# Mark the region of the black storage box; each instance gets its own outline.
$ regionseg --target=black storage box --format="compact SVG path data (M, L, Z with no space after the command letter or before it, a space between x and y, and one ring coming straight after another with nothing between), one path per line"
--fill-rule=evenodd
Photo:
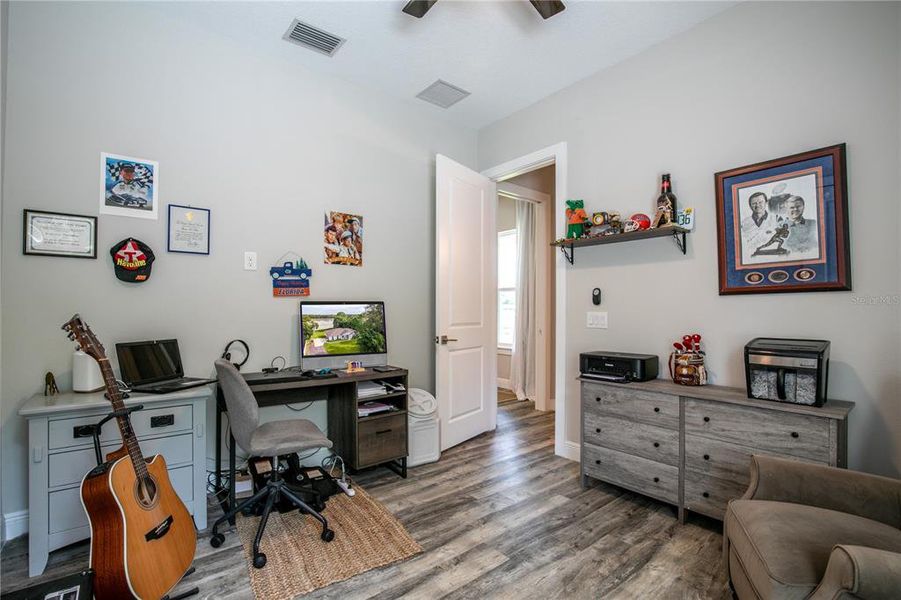
M747 393L750 398L762 399L822 407L827 398L830 342L822 340L787 339L781 338L755 338L746 345L744 351Z

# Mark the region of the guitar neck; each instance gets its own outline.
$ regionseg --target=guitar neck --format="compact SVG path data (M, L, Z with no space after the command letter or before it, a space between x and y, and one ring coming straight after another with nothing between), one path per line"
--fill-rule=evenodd
M144 477L148 475L147 466L132 427L129 416L125 412L125 406L108 358L104 357L97 359L106 387L106 394L112 405L114 411L120 414L116 418L124 445L129 453L137 477Z

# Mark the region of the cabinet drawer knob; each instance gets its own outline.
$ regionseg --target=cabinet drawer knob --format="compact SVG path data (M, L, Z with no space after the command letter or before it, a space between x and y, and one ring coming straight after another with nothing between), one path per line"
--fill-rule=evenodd
M704 460L710 460L710 458L709 454L704 454L703 457Z
M710 420L710 418L706 416L702 418L704 422L709 422Z
M655 448L659 448L660 445L659 442L654 442L653 445Z
M600 433L601 431L601 429L599 428L597 428L595 429L596 433Z
M709 493L705 491L705 492L702 493L702 496L705 498L709 498Z
M655 413L659 413L660 412L660 408L658 407L654 407L654 411Z
M659 477L654 477L653 480L656 483L660 482L659 481Z
M799 436L799 433L797 432L791 432L791 437L796 438L800 437Z
M599 397L597 397L595 398L596 402L601 402L601 398Z
M599 460L595 460L595 464L598 465L602 464L601 463L601 461Z

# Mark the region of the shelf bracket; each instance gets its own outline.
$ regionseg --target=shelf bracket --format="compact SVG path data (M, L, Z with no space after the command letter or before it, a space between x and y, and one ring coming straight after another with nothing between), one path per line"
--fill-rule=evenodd
M681 251L684 256L687 250L686 241L686 232L673 231L673 238L676 244Z
M559 247L565 258L569 262L570 266L574 264L574 246L569 244L569 251L567 252L567 245L563 245Z

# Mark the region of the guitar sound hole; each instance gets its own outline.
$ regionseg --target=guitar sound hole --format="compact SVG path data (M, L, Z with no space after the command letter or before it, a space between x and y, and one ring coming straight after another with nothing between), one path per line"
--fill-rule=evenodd
M153 508L157 503L159 499L158 489L156 481L150 474L145 477L136 479L134 489L135 498L139 505L146 509Z

